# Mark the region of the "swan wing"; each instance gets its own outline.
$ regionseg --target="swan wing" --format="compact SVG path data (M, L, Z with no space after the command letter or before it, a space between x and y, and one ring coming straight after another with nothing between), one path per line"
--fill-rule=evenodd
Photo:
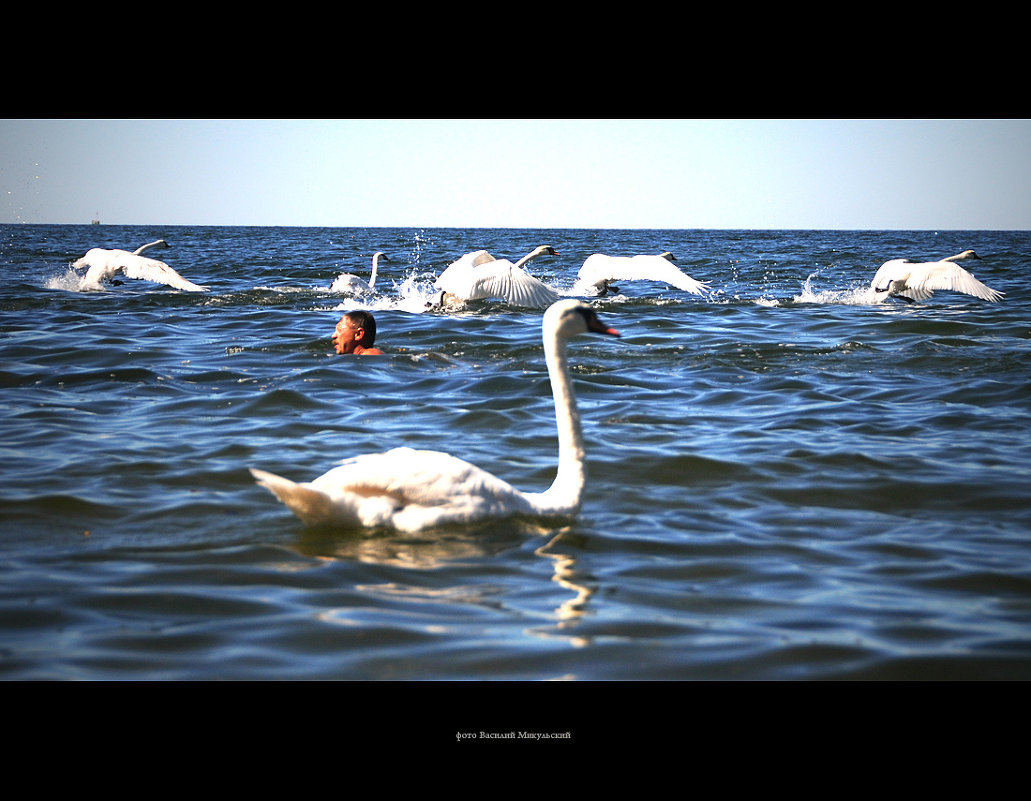
M118 251L100 248L92 248L84 256L72 263L72 269L81 269L85 267L101 267L107 263L109 259L116 255Z
M113 277L118 271L118 267L105 261L98 261L89 265L89 269L85 273L80 282L80 287L86 289L96 289L103 288L103 283Z
M616 268L613 263L624 257L613 257L602 254L593 254L587 258L579 269L577 275L577 280L589 284L597 284L609 279L610 273Z
M466 255L461 258L464 259L468 259L470 264L475 267L494 261L495 259L487 250L478 250Z
M903 259L895 259L884 263L878 270L871 284L872 288L879 292L891 292L919 301L928 300L937 290L948 290L962 292L992 302L997 302L1005 294L990 288L977 279L968 271L951 261L916 263Z
M473 522L484 518L529 511L529 503L522 493L489 473L463 460L441 452L398 448L383 453L361 455L347 460L310 483L297 483L261 470L251 469L252 476L308 525L332 523L354 527L390 526L403 531L414 531L442 524Z
M559 299L558 294L542 282L506 260L497 260L475 268L475 277L471 283L472 295L465 299L473 299L499 297L513 304L526 307L541 308L551 305Z
M450 264L442 273L441 277L446 276L449 272L456 273L462 273L480 265L495 261L495 259L487 250L479 250L464 255Z
M913 265L906 283L906 294L918 300L924 299L937 290L948 290L960 292L991 302L997 302L1005 294L990 288L980 281L972 274L954 262L942 261L941 262Z
M617 276L617 280L652 280L666 283L684 291L700 295L704 294L708 287L708 282L698 281L687 274L666 258L656 255L640 255L629 258L630 273L624 276Z
M125 253L117 256L109 261L107 267L113 271L120 270L127 278L146 280L167 285L185 291L205 292L207 288L196 284L186 279L173 269L163 262L134 254Z
M880 266L871 282L871 288L879 292L888 292L893 282L904 282L908 276L913 265L906 259L891 259Z
M451 292L448 286L457 286L462 282L468 280L474 268L487 263L495 261L494 257L485 250L479 250L464 255L450 264L436 279L435 284L438 288Z
M435 280L435 286L463 300L474 300L492 298L502 298L513 304L529 307L544 307L558 300L558 295L554 290L505 259L493 259L474 266L470 261L452 264Z
M578 281L584 284L598 286L607 282L634 280L648 280L666 283L682 290L701 295L708 291L708 282L699 281L686 274L666 258L656 255L639 255L631 257L617 257L600 254L593 254L587 258L578 272Z

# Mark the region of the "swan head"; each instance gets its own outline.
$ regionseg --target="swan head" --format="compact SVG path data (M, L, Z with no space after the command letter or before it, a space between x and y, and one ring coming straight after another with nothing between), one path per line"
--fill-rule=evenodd
M665 252L658 254L660 258L666 259L674 263L676 260L675 256L669 251L665 251Z
M554 256L561 255L551 245L540 245L534 250L533 254L534 256L547 255Z
M380 251L378 251L373 254L373 261L390 261L390 259L387 255Z
M551 305L545 313L543 323L545 330L553 331L557 337L565 339L584 333L597 333L619 337L619 332L601 322L594 310L588 305L578 300L572 299L558 301Z

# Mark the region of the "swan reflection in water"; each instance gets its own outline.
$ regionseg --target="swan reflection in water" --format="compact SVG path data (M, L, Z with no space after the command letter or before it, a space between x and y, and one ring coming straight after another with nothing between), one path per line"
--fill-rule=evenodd
M590 639L576 635L572 630L576 621L587 612L588 603L597 590L585 582L576 566L576 558L572 553L574 546L568 541L573 535L567 530L557 534L545 545L535 550L536 554L552 560L554 573L553 580L562 587L574 593L574 597L562 603L556 611L559 622L558 627L560 634L570 638L571 643L581 647L590 643Z
M535 636L548 639L561 638L578 647L589 645L592 639L576 634L577 623L588 611L588 604L598 590L585 580L577 565L578 539L584 539L567 527L559 531L531 520L514 519L505 521L492 521L479 528L437 532L431 537L391 534L372 536L359 532L344 532L326 527L304 528L294 547L299 556L327 563L342 561L381 565L415 571L434 571L444 575L450 567L480 560L495 561L500 554L517 550L530 538L551 537L544 545L535 548L532 553L549 561L552 571L551 581L572 595L559 603L554 610L555 624L534 626L526 630ZM428 587L415 576L408 582L398 581L396 575L394 581L379 584L365 583L353 589L383 597L458 602L495 608L505 587L445 583ZM321 615L337 621L348 618L350 609L333 609ZM535 573L519 575L519 581L525 583L527 576L536 577Z

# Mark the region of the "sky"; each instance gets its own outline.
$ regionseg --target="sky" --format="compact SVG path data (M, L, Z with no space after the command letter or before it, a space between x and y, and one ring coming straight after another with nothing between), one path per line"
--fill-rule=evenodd
M101 223L133 225L267 225L352 227L976 230L1031 230L1031 120L496 119L148 120L0 119L0 223Z

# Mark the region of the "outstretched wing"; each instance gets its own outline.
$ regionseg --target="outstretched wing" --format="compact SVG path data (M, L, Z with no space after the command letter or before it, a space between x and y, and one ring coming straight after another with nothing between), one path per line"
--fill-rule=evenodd
M498 297L519 306L543 308L559 300L559 294L538 279L530 275L507 260L496 260L475 269L470 299Z
M905 293L917 300L923 300L930 296L933 291L940 290L958 291L991 302L996 302L1002 298L1004 293L992 289L977 279L968 271L953 262L940 262L928 265L921 265L919 270L916 265L907 280Z
M207 287L198 285L186 279L162 261L127 253L117 257L108 263L108 269L113 267L122 271L125 276L129 278L146 280L167 285L180 290L199 292L207 291Z
M465 286L473 272L473 268L495 260L493 256L484 250L478 250L464 255L450 264L436 279L434 283L437 288L456 294L455 289Z
M708 291L708 282L699 281L686 274L668 259L658 255L638 255L631 257L614 257L601 254L592 254L584 263L578 273L578 280L597 286L603 282L633 281L646 280L662 282L691 293L701 295Z
M900 258L890 260L885 262L880 266L871 282L871 287L876 291L881 293L886 292L891 288L891 284L896 281L903 281L910 271L911 263L908 259Z
M496 260L485 251L478 251L466 255L450 265L435 281L435 286L463 300L474 300L492 298L501 298L516 305L543 308L558 300L559 294L506 259Z
M685 291L700 295L704 294L708 287L708 283L699 281L686 274L666 258L656 255L637 255L628 259L629 269L627 274L617 276L615 280L649 280L663 282Z

